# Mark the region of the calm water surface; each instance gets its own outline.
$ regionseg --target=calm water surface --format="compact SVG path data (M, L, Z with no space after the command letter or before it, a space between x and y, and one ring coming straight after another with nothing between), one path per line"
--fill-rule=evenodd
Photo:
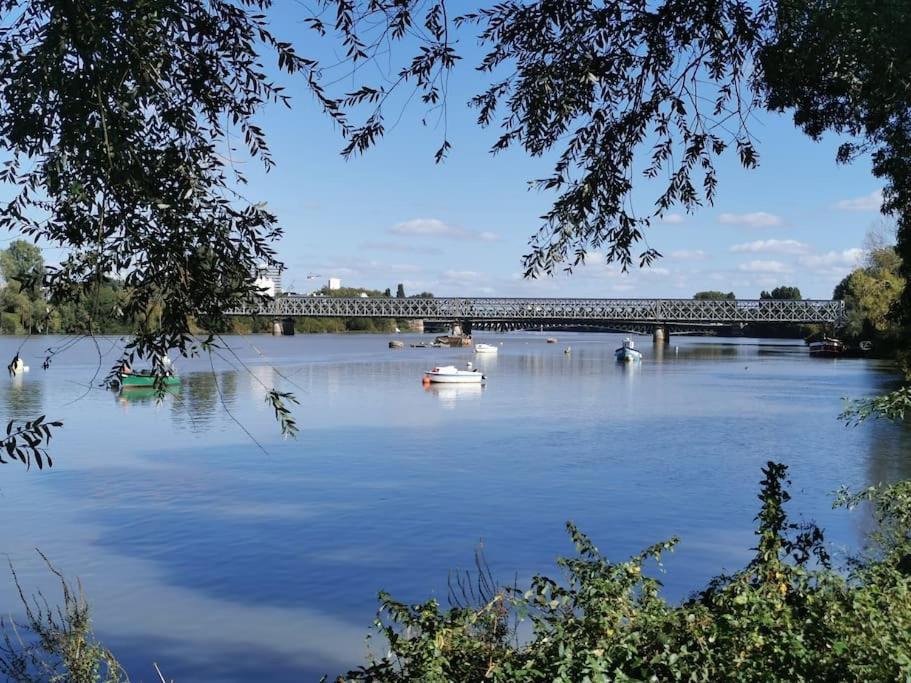
M554 558L572 551L563 526L571 518L612 558L622 559L648 544L677 534L683 543L667 561L666 593L677 599L723 569L736 569L749 558L760 466L770 458L790 464L795 498L790 509L825 525L838 555L856 549L868 521L862 512L832 511L831 492L843 483L854 486L911 476L911 432L883 423L849 430L836 421L844 396L863 397L884 390L891 380L885 366L866 360L810 361L802 344L675 337L662 354L645 340L642 366L618 366L613 359L616 335L559 334L560 344L546 345L542 334L479 335L479 341L502 344L498 357L478 357L461 350L411 349L389 351L384 336L235 337L222 356L179 362L184 387L160 404L144 396L128 398L91 386L102 353L100 379L117 355L119 339L83 342L57 357L49 371L40 370L44 347L65 339L29 339L21 350L32 372L0 384L0 400L7 415L29 417L42 413L66 423L53 443L54 469L42 472L9 465L0 469L1 544L27 589L53 587L33 548L41 548L68 577L80 577L94 609L96 631L126 664L133 680L156 681L152 661L176 681L313 681L361 663L379 588L412 602L436 595L445 602L447 573L470 564L480 541L494 572L505 581L554 570ZM434 364L461 363L474 360L490 376L487 387L421 387L421 372ZM264 395L271 385L298 394L299 439L282 441ZM11 580L0 579L0 606L16 611ZM0 339L0 357L11 357L22 339Z

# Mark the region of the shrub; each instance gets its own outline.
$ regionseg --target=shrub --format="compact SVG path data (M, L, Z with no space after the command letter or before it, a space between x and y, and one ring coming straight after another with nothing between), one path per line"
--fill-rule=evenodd
M92 634L88 605L78 584L75 590L50 563L46 557L42 555L50 571L59 579L62 591L63 606L52 608L43 594L39 593L30 599L26 598L13 569L13 575L25 612L25 618L22 624L0 619L3 634L0 648L0 673L11 683L125 683L129 679L110 651L95 641Z
M903 482L885 490L871 489L858 496L841 495L841 505L870 500L880 526L867 550L839 572L831 567L822 532L815 526L790 523L784 508L789 499L785 466L769 462L764 468L756 533L758 540L754 559L738 573L718 577L681 604L670 604L660 596L660 581L646 575L647 562L674 548L676 538L650 547L624 563L610 563L574 524L567 525L578 555L557 561L566 574L564 582L536 575L527 591L501 587L476 605L456 605L443 611L435 600L408 606L382 593L377 628L388 644L388 654L338 680L383 682L502 681L637 681L716 680L758 681L779 680L833 681L838 680L893 681L911 678L911 482ZM515 629L506 627L520 618L531 620L533 635L520 642Z

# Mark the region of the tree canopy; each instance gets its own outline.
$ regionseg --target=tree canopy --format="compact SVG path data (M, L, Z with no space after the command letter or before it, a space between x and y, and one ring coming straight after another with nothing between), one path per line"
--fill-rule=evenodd
M137 319L156 304L163 310L160 329L139 333L132 346L142 354L190 345L190 317L218 322L226 309L255 295L256 267L278 265L271 243L281 234L275 217L262 206L238 193L244 179L232 161L231 135L242 138L248 154L269 168L272 164L264 134L253 119L265 103L288 101L259 62L261 53L272 52L280 70L291 73L307 71L311 65L273 35L262 12L269 8L270 0L165 0L153 3L124 3L119 0L1 0L3 29L0 33L0 146L5 154L0 182L13 190L9 200L0 205L0 226L69 250L69 257L46 273L52 301L62 302L97 290L111 273L123 274L127 288L124 314Z
M712 290L701 291L694 294L692 299L699 300L735 300L736 296L733 291L725 293L720 291Z
M906 288L904 279L901 275L902 263L894 247L884 246L870 252L867 256L863 267L855 269L836 286L833 298L845 300L847 319L846 330L852 338L870 340L894 345L899 342L900 332L891 314Z
M780 286L768 291L762 291L760 294L760 299L775 300L801 300L802 298L801 293L798 287L788 286Z
M911 242L911 75L910 14L907 4L890 0L760 0L626 0L502 1L448 20L446 0L322 0L310 24L325 32L322 14L330 9L336 13L335 29L355 62L367 60L389 42L422 40L417 56L384 83L364 82L338 99L347 155L364 151L384 133L383 110L397 103L392 91L414 87L430 110L445 106L447 73L458 65L458 28L474 31L485 53L476 67L490 77L490 85L471 100L482 126L498 126L501 134L491 149L495 153L516 145L532 156L557 156L550 175L533 182L535 186L558 193L523 261L530 277L579 264L588 250L603 248L608 262L648 264L659 255L655 248L639 246L650 222L676 204L689 212L714 199L717 188L717 158L732 149L744 166L753 167L760 158L749 127L755 109L794 113L794 124L816 139L829 131L844 136L836 161L848 162L867 152L872 156L874 174L884 180L884 211L898 215L899 249L907 265ZM651 206L635 212L632 188L653 190ZM363 112L361 125L349 124L348 113ZM447 153L451 142L444 138L438 159ZM906 293L905 308L911 311L911 298Z

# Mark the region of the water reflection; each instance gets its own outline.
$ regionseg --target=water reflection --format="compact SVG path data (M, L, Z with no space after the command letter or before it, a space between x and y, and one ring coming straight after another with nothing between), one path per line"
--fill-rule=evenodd
M652 344L651 352L652 350L652 358L657 362L664 362L665 354L668 348L668 345L662 342L656 342Z
M132 404L140 404L155 403L159 401L159 393L154 387L142 388L137 388L123 389L116 392L112 392L118 404L125 406ZM170 396L174 396L180 393L180 386L166 386L160 400L164 400Z
M234 370L218 372L198 372L184 375L181 390L175 393L172 405L172 414L176 424L189 427L194 432L207 430L212 422L223 414L224 407L229 410L236 401L238 393L238 373Z
M497 368L499 359L498 358L498 354L483 353L479 354L475 354L473 361L472 360L473 365L481 369L486 372L492 371Z
M28 372L10 377L2 396L3 406L9 419L29 419L35 417L43 411L43 399L44 377L37 373Z
M625 384L628 388L632 388L635 384L638 376L642 370L642 362L627 362L619 363L618 361L617 365L620 369L620 371L624 377Z
M442 406L448 409L456 408L457 403L468 400L477 400L482 396L484 389L482 384L446 384L430 383L423 388L425 392L437 398Z
M740 344L693 343L685 344L672 344L654 345L656 360L679 361L702 361L728 359L736 357L742 353Z

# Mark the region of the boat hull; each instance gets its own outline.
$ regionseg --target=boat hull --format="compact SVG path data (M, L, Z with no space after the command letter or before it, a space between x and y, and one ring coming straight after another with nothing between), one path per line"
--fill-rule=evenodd
M447 374L443 373L428 373L425 375L431 383L448 384L480 384L483 379L482 373Z
M122 389L141 388L155 388L155 377L151 375L121 375L119 379ZM181 384L181 378L176 375L168 375L161 378L164 386L176 386Z
M821 341L813 342L809 344L809 356L814 357L831 358L843 356L846 352L846 348L844 344L838 340L828 338Z
M642 353L634 349L624 348L615 350L615 356L618 362L630 362L641 361L642 357Z
M498 352L498 347L490 345L479 344L475 346L475 352L479 354L494 354Z

